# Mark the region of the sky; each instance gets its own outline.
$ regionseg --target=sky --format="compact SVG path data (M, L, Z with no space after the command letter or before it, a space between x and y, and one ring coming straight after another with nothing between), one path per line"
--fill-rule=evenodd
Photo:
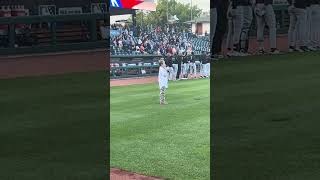
M203 9L203 11L209 11L210 7L210 0L192 0L193 5L197 5L200 9ZM191 0L175 0L178 2L182 2L180 3L186 4L191 3Z
M210 0L192 0L193 5L197 5L198 7L199 8L203 10L204 11L208 12L210 9ZM111 24L115 23L115 21L120 20L128 19L131 15L123 15L121 16L113 16L110 18ZM180 3L186 4L191 3L191 0L175 0L178 2L182 2ZM157 0L154 1L157 2Z

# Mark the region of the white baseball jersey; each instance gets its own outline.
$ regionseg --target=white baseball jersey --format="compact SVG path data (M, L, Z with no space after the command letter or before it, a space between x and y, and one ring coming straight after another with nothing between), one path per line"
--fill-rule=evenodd
M168 74L167 69L166 69L162 67L160 67L159 70L158 78L159 86L160 90L163 86L164 87L168 88L168 78L169 78Z

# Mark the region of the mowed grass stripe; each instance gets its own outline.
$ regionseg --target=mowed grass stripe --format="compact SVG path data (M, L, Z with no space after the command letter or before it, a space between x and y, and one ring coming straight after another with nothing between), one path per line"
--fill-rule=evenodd
M167 94L169 106L159 106L159 89L157 84L142 85L134 86L111 88L111 166L149 175L159 176L171 179L208 179L209 177L209 118L209 80L203 80L198 80L175 82L170 82Z
M219 62L212 66L215 72L213 89L214 107L214 133L213 137L215 144L215 179L235 179L246 180L251 179L268 180L272 179L281 180L302 179L315 180L320 178L318 171L320 167L320 156L319 115L318 108L320 104L319 92L320 86L319 81L320 75L319 70L320 64L318 52L309 54L293 54L277 56L251 57L231 61Z
M90 179L102 179L106 177L105 168L105 145L104 141L106 132L107 107L106 100L106 91L105 72L92 72L90 73L80 73L52 76L19 78L15 79L1 80L2 87L0 91L1 98L0 103L1 108L0 133L0 139L2 143L0 150L0 162L4 164L0 175L0 179L15 179L24 180L45 179L49 180L54 179L75 179L79 180Z

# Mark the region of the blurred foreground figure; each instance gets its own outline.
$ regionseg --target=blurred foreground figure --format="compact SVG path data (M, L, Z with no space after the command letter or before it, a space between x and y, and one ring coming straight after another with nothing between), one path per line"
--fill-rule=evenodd
M217 18L216 25L214 22L216 28L215 29L215 33L212 41L211 56L213 58L223 58L222 51L222 45L223 39L227 29L227 14L229 3L229 1L227 0L215 0L213 1L215 2L211 3L214 8L216 8Z

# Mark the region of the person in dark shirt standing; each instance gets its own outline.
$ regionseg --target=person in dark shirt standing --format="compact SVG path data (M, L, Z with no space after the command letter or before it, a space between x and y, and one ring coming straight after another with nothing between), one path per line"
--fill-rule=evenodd
M249 45L249 34L250 32L253 19L253 12L251 0L242 0L243 16L243 21L242 28L240 36L240 52L246 54L248 53Z
M169 74L169 80L173 80L174 79L173 75L174 77L173 64L172 55L169 53L168 53L165 59L165 63L166 63Z
M182 66L183 64L182 69L182 74L183 78L187 78L188 76L189 65L188 67L189 64L186 50L184 53L183 51L182 58Z
M210 5L211 5L210 10L210 26L211 24L210 31L210 41L212 44L214 39L217 26L217 0L211 0Z
M208 62L208 57L207 57L205 52L203 51L201 55L200 54L201 68L200 78L204 78L208 76L208 71L207 73L208 66L209 60Z
M182 63L182 53L180 50L178 55L177 53L175 56L175 60L178 65L177 73L176 76L176 80L180 80L181 75Z
M315 4L315 0L306 0L306 17L307 15L306 20L306 42L308 49L312 51L316 51L317 49L313 42L312 43L312 38L313 30L311 29L316 28L314 25L313 17L317 12L316 13L316 8L314 8L313 4Z
M311 46L318 50L320 50L320 0L312 0L311 3L312 16L311 19L311 33L310 31L311 37Z
M240 48L241 50L240 43L240 37L243 26L244 18L243 14L244 6L243 2L241 2L245 0L230 0L230 4L228 10L228 33L227 40L228 56L240 56Z
M277 34L276 23L276 19L273 7L273 0L256 0L256 3L252 5L254 5L254 10L256 18L257 26L257 38L259 49L259 54L265 54L264 41L264 33L265 27L267 24L269 31L269 38L271 51L269 52L272 54L278 54L280 53L278 49L277 48Z
M241 36L244 32L243 29L246 28L244 25L246 21L247 26L250 18L250 13L244 11L248 11L246 7L249 5L249 0L230 0L230 4L228 10L228 33L227 40L228 56L243 56L244 54L241 45Z
M190 71L190 77L193 78L197 78L197 70L195 60L194 52L190 52L192 53L190 54L188 59L189 63Z
M227 13L229 4L229 0L215 0L209 5L211 5L210 9L216 8L217 15L217 19L215 32L211 45L211 57L215 59L216 58L223 58L222 51L222 45L223 39L227 29ZM214 28L213 23L211 24L211 28Z
M290 18L290 24L288 34L289 48L289 52L296 52L294 51L302 52L309 51L309 50L306 45L306 19L307 21L306 10L307 4L305 0L288 0L289 5L288 11Z
M204 76L202 77L207 78L209 78L210 74L210 62L211 58L210 58L209 54L208 54L205 52L203 52L204 58L204 63L203 61L204 65Z
M178 52L174 53L172 56L172 60L173 74L174 79L172 80L176 80L179 78L177 77L178 73L179 66L178 59L178 55L177 57Z

